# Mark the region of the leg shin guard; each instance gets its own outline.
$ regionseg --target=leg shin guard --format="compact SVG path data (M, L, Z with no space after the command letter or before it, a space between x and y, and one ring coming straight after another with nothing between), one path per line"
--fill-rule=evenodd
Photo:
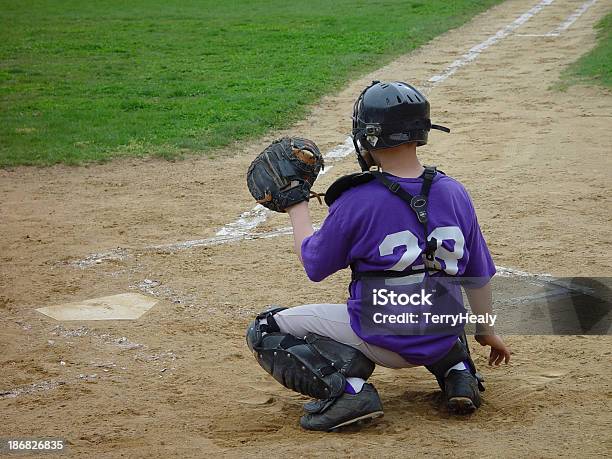
M247 330L247 343L260 365L282 385L297 392L319 399L325 399L343 394L347 377L357 377L366 379L372 374L375 365L358 350L311 332L302 339L285 333L281 333L273 319L273 315L280 310L276 309L259 315Z

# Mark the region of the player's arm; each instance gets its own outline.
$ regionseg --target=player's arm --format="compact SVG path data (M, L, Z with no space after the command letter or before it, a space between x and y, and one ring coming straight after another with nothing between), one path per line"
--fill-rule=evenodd
M309 258L302 253L302 245L306 238L313 235L314 231L308 209L308 201L313 195L319 197L310 190L319 173L324 168L324 161L319 149L313 141L298 137L286 137L273 142L253 160L247 172L247 185L251 194L258 203L273 211L289 213L293 228L295 251L310 278L321 279L329 274L328 267L325 263L309 263ZM316 248L311 251L316 253ZM322 265L318 267L313 265Z
M271 210L289 214L293 228L295 252L300 260L309 279L317 283L337 271L350 265L351 242L342 213L337 211L339 200L330 209L328 215L319 230L315 233L311 220L307 202L313 195L319 196L310 189L324 165L323 157L315 143L307 139L295 137L279 139L271 144L253 160L247 172L247 185L252 195L258 203Z
M290 217L293 229L294 245L294 249L301 263L303 264L301 249L304 239L313 234L314 230L309 212L308 201L304 201L286 209L286 210Z
M477 324L475 339L483 346L490 346L491 350L489 358L489 365L500 365L503 361L507 364L510 360L510 351L502 340L502 338L495 334L494 326L482 324ZM472 312L477 315L492 314L492 291L490 281L478 288L465 288L466 292Z

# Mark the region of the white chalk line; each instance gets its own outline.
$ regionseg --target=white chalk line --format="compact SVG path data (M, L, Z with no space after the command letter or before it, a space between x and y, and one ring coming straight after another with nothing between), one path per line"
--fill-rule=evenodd
M294 233L292 227L288 226L274 229L269 231L252 234L242 234L227 236L222 239L215 237L185 242L190 244L186 246L173 244L169 245L150 246L149 249L161 249L178 250L186 248L214 246L230 242L234 242L247 240L266 239L282 236L290 236ZM548 283L552 280L552 275L546 273L536 274L508 267L497 266L497 275L503 277L521 277Z
M237 220L224 226L216 233L215 237L219 238L220 243L227 242L226 236L240 236L245 235L260 224L266 221L269 216L273 212L259 204L250 210L241 214ZM338 161L344 158L354 151L351 137L348 137L343 144L340 144L324 155L325 167L319 175L323 175L329 172L333 167L333 162ZM196 242L197 245L202 245L197 241L186 241L167 245L167 248L186 248L193 247L192 242ZM162 248L158 246L155 248Z
M545 34L518 34L518 36L525 37L557 37L559 36L576 22L589 8L595 4L599 0L588 0L580 6L557 27L551 31Z
M575 10L573 14L568 17L561 25L551 32L553 34L559 35L573 25L587 10L597 2L597 0L588 0Z
M280 228L272 231L261 233L251 233L257 226L266 221L272 212L258 204L250 210L242 213L235 221L227 224L217 231L214 237L184 241L168 244L146 246L143 250L182 250L205 246L212 246L246 240L274 237L289 234L286 228ZM491 36L479 44L473 47L459 59L455 60L442 72L428 79L428 88L438 85L455 73L462 67L474 61L485 50L505 38L522 25L528 21L545 7L551 4L555 0L541 0L537 4ZM325 161L330 162L340 161L355 150L350 136L345 141L324 155ZM113 251L105 253L91 255L84 260L78 261L72 264L83 268L102 262L108 257L117 258L117 251ZM327 165L323 173L328 173L334 165Z
M242 233L238 232L221 236L216 236L208 238L181 242L172 244L153 245L145 247L145 250L167 250L172 251L188 249L198 247L206 247L240 241L258 239L265 239L279 236L292 234L292 227L281 227L267 232L253 233Z
M429 83L438 84L451 76L464 66L478 58L482 52L498 42L504 39L538 13L544 8L554 2L554 0L542 0L529 10L501 29L481 43L473 47L447 67L442 73L432 76L428 81Z
M476 59L480 53L511 33L515 29L526 22L545 6L550 4L555 0L541 0L538 4L520 16L509 25L501 29L486 40L472 48L458 60L454 62L441 73L429 78L430 86L438 85L445 80L463 66ZM265 222L271 212L259 204L249 211L245 212L235 221L226 225L217 232L218 242L213 237L205 240L207 245L234 241L234 239L228 239L227 236L234 236L239 237L247 234L261 223ZM347 137L343 144L338 145L324 156L326 161L342 159L355 151L351 137ZM172 249L177 248L188 248L203 245L202 240L181 242L167 245L166 248ZM333 166L326 166L324 173L329 173Z
M47 381L43 381L7 390L0 391L0 399L5 398L14 398L18 397L22 395L26 395L35 393L43 391L51 390L66 384L66 381L52 380Z
M262 239L279 236L292 233L290 227L279 228L268 232L256 233L250 231L265 221L273 212L259 204L250 210L244 212L233 222L227 224L217 231L213 237L176 242L167 244L149 245L137 250L150 251L170 251L185 250L200 247L207 247L247 240ZM115 249L100 253L89 254L86 258L69 263L70 265L83 269L91 267L106 261L126 259L129 255L128 250L124 248L119 247ZM326 165L324 170L318 175L323 175L333 168L333 163L341 160L354 151L351 137L347 137L344 143L337 146L324 155Z
M525 13L520 16L510 24L498 31L486 40L472 48L459 59L455 61L440 74L435 75L428 80L430 87L440 84L460 68L476 59L483 51L507 36L518 27L526 22L543 8L555 0L541 0L538 4ZM238 235L247 234L253 229L266 220L271 213L260 204L249 211L244 213L235 221L226 225L215 234L220 237L224 237L228 235ZM341 160L355 151L351 137L348 137L344 142L336 147L324 156L326 160ZM328 173L333 166L328 166L323 173ZM178 243L179 246L186 243Z

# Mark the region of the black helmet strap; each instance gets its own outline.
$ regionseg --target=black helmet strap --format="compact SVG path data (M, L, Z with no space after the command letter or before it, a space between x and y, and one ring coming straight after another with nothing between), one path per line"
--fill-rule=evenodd
M433 124L431 124L431 129L435 129L438 130L448 133L452 132L450 130L450 129L444 126Z
M428 119L413 120L412 122L400 122L380 124L381 123L368 123L364 120L358 119L362 124L362 128L353 130L353 137L359 138L365 136L376 136L389 135L403 133L408 133L414 131L427 131L434 129L449 133L450 133L450 129L444 126L434 124Z
M383 124L379 123L369 123L362 119L358 118L358 121L362 123L363 127L357 130L356 134L375 135L379 136L411 131L437 129L447 132L451 130L443 126L432 124L428 118L418 119L408 122L401 121L393 122L388 122Z
M370 167L367 163L362 154L361 155L361 150L358 141L357 141L355 136L353 136L353 142L356 153L357 159L362 171L368 171Z

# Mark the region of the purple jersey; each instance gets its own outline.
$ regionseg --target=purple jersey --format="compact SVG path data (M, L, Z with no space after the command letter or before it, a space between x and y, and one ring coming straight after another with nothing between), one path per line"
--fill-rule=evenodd
M424 229L409 206L377 181L373 180L344 192L330 207L329 213L320 229L302 242L302 257L307 276L314 281L320 281L337 271L352 265L356 272L389 270L402 271L409 268L418 269L423 267L422 254L425 248ZM428 237L442 241L435 254L436 260L447 274L455 276L489 279L495 274L495 267L480 229L470 197L464 187L457 181L442 174L436 174L429 194L428 215ZM456 336L440 335L410 336L368 335L360 330L358 318L361 306L361 290L359 280L351 283L350 296L347 302L353 331L365 341L396 352L411 363L427 365L435 362L445 355L456 340ZM413 195L420 194L423 178L401 178L389 175L390 179L399 183L404 190Z

